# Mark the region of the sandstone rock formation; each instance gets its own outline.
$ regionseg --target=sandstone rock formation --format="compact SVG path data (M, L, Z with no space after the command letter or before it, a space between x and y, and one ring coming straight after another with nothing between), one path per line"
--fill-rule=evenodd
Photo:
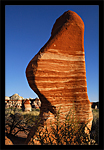
M10 96L10 99L13 100L22 100L23 98L24 97L20 96L16 93L14 95Z
M25 100L24 105L25 111L31 111L31 109L30 100L26 99L26 102Z
M34 98L36 99L32 98L28 98L25 99L17 94L13 94L15 95L9 96L11 97L5 96L5 108L15 107L14 108L16 107L20 109L22 108L22 110L26 109L24 107L24 103L26 100L27 99L29 100L29 104L31 101L31 107L32 105L33 107L34 109L34 104L33 106L32 103L34 102L32 101L35 101L37 106L35 108L38 109L41 105L41 100L40 102L39 98ZM30 105L29 106L30 108Z
M35 101L32 103L32 107L38 109L39 109L39 107Z
M37 98L36 97L35 102L38 106L40 109L41 105L41 102L39 98Z
M29 84L32 89L38 96L41 102L41 107L40 112L41 122L43 126L46 121L48 125L50 121L50 120L54 122L54 117L56 113L59 109L61 106L60 114L61 112L61 120L59 121L63 122L65 116L74 105L75 115L78 119L79 118L80 123L84 123L88 122L88 126L91 130L92 121L93 117L92 114L90 101L89 101L87 93L86 73L85 64L84 41L84 24L82 20L79 15L72 11L67 11L57 19L52 29L51 36L47 43L43 46L40 50L29 63L26 69L26 76ZM36 127L33 127L30 133L27 138L26 143L27 144L36 131Z
M5 100L9 100L11 99L7 96L5 96Z
M6 135L5 138L5 145L13 145L12 141L8 138L7 137Z

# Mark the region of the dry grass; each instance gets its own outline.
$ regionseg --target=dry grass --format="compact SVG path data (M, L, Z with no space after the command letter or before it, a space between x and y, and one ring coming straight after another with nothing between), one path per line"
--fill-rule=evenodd
M32 111L22 111L22 109L15 108L17 109L13 108L6 108L5 110L5 114L13 114L18 113L22 115L24 115L29 114L34 116L38 116L40 112L39 109L32 109ZM14 109L15 109L15 110L14 111Z
M36 111L26 112L25 111L20 113L23 115L27 115L30 114L28 115L38 116L40 112L38 111Z

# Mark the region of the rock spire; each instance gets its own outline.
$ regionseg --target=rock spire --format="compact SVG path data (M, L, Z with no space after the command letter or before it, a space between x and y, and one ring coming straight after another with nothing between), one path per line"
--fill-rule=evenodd
M50 39L48 41L40 50L29 63L26 69L26 76L29 84L32 90L39 96L41 103L41 108L40 115L43 126L45 121L47 124L51 121L50 120L54 122L54 117L56 113L59 109L61 107L60 111L61 115L60 121L63 122L65 116L72 107L74 106L75 114L80 121L80 123L84 123L88 122L88 128L92 129L91 128L93 116L92 115L91 106L90 102L88 98L87 90L86 73L85 63L84 42L84 23L81 18L78 14L72 11L68 11L64 13L58 18L53 26ZM29 141L36 131L36 127L33 127L30 132L30 133L27 138L26 143L30 142Z

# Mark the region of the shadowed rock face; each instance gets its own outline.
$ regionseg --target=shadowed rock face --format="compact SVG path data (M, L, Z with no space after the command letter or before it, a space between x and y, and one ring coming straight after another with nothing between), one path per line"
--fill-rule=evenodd
M29 84L32 89L39 97L42 104L41 105L41 111L40 116L43 123L46 121L48 123L53 120L54 122L54 116L61 106L60 114L61 112L61 121L63 122L64 117L68 112L72 106L74 106L75 114L80 120L80 122L86 123L87 121L89 122L88 126L91 130L92 121L93 117L92 116L91 106L87 93L86 72L85 65L84 42L84 24L82 20L79 15L74 12L70 11L67 11L57 19L54 25L52 30L50 39L48 41L40 50L29 63L26 70L26 76ZM35 131L35 128L33 128L28 136L26 143L27 142L28 144L28 142L33 135Z

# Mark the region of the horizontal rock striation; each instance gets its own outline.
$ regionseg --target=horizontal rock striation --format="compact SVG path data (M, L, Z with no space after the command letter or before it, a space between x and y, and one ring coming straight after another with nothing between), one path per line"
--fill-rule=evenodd
M32 89L39 97L42 103L41 106L41 111L40 116L43 122L45 121L48 123L53 120L54 122L54 117L56 113L59 109L61 107L60 111L61 115L61 118L60 120L62 123L65 116L73 106L74 108L74 113L77 118L79 118L80 122L80 123L84 123L88 122L88 126L91 130L92 120L92 114L90 101L89 101L87 93L86 73L85 64L84 41L84 24L82 20L79 15L74 12L70 11L67 11L57 19L53 27L49 41L47 42L29 63L26 70L26 76L29 84ZM35 132L35 128L31 130L30 134L29 134L26 142L28 143L29 139L33 134Z
M24 105L25 111L31 111L31 109L30 100L26 99L26 102L25 100Z

